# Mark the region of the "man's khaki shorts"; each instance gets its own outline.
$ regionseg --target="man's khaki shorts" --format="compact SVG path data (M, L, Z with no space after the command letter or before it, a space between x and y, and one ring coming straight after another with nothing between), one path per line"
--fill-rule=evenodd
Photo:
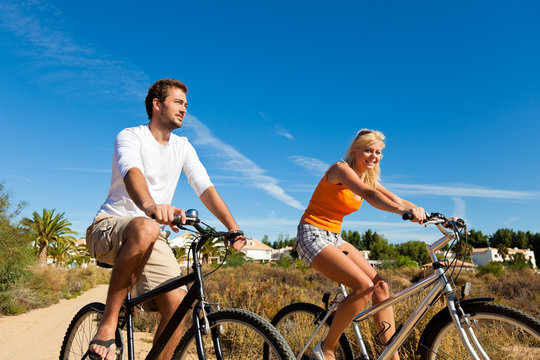
M98 262L113 265L115 264L115 260L122 246L123 233L126 227L134 217L118 217L105 214L99 214L92 225L87 229L86 236L87 245L91 256L95 258ZM168 232L161 232L155 244L152 252L146 264L140 277L137 281L132 290L133 297L149 291L181 275L180 268L172 250L167 242ZM153 304L148 304L144 303L146 309L153 309ZM187 292L187 288L184 285L181 289Z

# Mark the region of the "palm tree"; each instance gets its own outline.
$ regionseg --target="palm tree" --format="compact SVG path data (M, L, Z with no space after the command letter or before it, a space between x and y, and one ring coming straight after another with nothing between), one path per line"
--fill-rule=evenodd
M73 252L70 255L68 262L70 264L74 263L78 266L80 267L85 263L86 263L90 262L91 258L86 244L75 245Z
M199 252L202 256L202 263L204 264L208 264L209 262L209 258L212 256L221 256L224 250L223 241L219 238L215 238L207 241L200 250Z
M69 228L72 224L68 220L63 217L65 213L57 214L55 216L55 209L51 210L43 209L41 217L36 211L33 212L32 219L28 218L24 218L22 222L30 231L35 238L36 245L39 247L38 257L41 264L46 264L48 253L49 244L52 244L53 242L62 241L61 239L66 238L71 234L75 234L76 233Z
M53 261L58 267L63 263L67 263L71 256L71 255L76 249L76 240L71 237L60 237L59 239L49 244L48 253L53 259Z
M507 259L509 255L509 251L507 247L501 244L498 246L497 247L498 253L499 253L504 263Z

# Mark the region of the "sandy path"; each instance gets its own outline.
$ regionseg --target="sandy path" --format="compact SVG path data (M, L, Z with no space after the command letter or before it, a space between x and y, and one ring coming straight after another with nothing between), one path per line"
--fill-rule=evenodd
M79 309L88 303L96 301L104 302L108 286L102 285L87 291L76 298L68 300L63 299L58 303L47 308L39 309L17 316L6 316L0 318L0 359L37 360L43 360L58 359L61 345L64 335L70 322Z
M58 359L62 340L69 324L76 313L82 306L94 301L105 302L108 285L101 285L85 292L76 298L68 300L63 299L58 303L47 308L39 309L17 316L7 316L0 318L0 357L4 359L19 359L23 360L30 359L41 360Z

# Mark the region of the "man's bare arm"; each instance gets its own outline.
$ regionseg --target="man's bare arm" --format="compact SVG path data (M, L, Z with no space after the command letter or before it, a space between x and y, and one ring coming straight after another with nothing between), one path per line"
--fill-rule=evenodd
M153 214L159 223L164 224L171 225L174 218L174 214L180 215L182 219L182 223L185 223L185 211L168 204L156 204L150 195L146 181L140 169L136 168L131 168L125 176L124 181L128 194L138 207L150 218ZM176 233L178 230L176 226L170 226Z

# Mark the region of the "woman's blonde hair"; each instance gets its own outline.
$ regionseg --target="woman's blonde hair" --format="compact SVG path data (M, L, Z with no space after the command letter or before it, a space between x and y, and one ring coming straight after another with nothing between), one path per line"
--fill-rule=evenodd
M363 129L358 132L345 154L344 160L348 163L350 167L354 169L355 165L355 157L352 153L358 148L369 144L376 141L380 141L384 147L385 137L381 131L367 129ZM367 185L373 189L375 189L380 178L380 167L378 162L373 169L369 169L360 174L359 175L360 179Z

